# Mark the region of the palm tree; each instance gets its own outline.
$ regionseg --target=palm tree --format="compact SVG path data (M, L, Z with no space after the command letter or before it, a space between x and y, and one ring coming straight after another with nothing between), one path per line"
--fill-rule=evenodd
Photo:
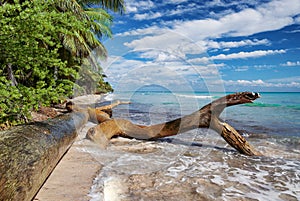
M75 28L69 32L71 34L61 34L61 40L64 48L61 48L60 52L62 60L68 61L68 65L81 71L79 80L77 80L79 85L81 81L86 84L87 82L84 78L83 72L88 72L87 75L94 75L89 78L95 83L103 83L98 89L104 89L110 91L112 90L110 85L104 82L102 69L97 61L98 57L103 58L107 58L107 52L105 47L100 41L101 38L106 37L112 37L112 33L110 27L112 23L112 17L106 10L108 9L121 14L125 11L124 0L81 0L77 1L73 0L56 0L56 6L59 11L64 12L71 12L79 21L84 21L88 30L84 29L83 30ZM82 88L88 88L81 84ZM79 63L77 59L75 59L79 57ZM82 65L87 63L90 65ZM101 86L105 84L105 87Z
M99 39L103 37L111 37L112 33L110 29L112 22L112 18L105 9L110 9L116 12L123 13L125 9L123 0L90 0L92 1L84 0L80 1L70 0L57 0L56 3L58 10L62 12L71 12L81 21L85 21L86 25L91 29L87 31L85 30L80 30L74 29L71 34L63 34L61 37L63 45L71 54L79 57L84 58L90 55L92 50L96 48L98 55L105 58L108 55L105 48ZM96 7L98 4L104 8Z

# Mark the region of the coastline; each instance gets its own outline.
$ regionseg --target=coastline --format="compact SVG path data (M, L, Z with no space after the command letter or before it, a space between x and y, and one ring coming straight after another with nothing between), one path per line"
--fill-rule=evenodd
M156 141L131 140L124 138L113 138L107 148L103 150L90 141L85 139L86 129L94 124L88 123L80 131L76 141L49 178L35 199L40 201L57 200L69 201L74 200L89 200L93 201L100 200L163 200L167 198L171 200L208 200L225 199L230 201L239 200L247 201L268 199L293 201L299 198L300 193L297 187L299 170L299 139L285 137L277 138L271 135L266 138L257 136L248 140L266 155L262 157L246 157L237 153L226 145L217 133L203 129L199 129L187 132L183 134ZM149 108L137 104L131 114L139 124L147 121L145 113ZM250 112L249 107L235 108L232 112L243 110ZM116 112L116 117L123 117L123 110ZM154 113L161 120L161 113ZM245 122L251 122L248 118Z

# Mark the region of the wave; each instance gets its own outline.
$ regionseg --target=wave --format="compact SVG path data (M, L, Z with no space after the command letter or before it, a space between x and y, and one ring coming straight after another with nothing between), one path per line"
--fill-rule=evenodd
M300 110L300 105L288 105L274 104L266 103L257 102L253 103L250 103L244 104L241 106L250 107L266 107L275 108L279 108L279 107L292 109L296 110Z
M176 96L188 98L203 99L211 99L215 97L208 95L192 95L180 94L176 94Z
M242 106L251 107L279 107L283 106L279 104L274 104L264 103L257 102L253 103L247 103Z
M114 96L116 96L112 93L110 93L108 94L104 97L105 102L106 101L110 101L114 100Z
M300 105L289 105L285 107L293 109L297 110L300 110Z

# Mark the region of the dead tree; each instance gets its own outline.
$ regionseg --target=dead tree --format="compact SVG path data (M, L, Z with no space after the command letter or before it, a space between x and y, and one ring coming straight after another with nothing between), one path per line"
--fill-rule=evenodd
M89 109L89 113L93 120L97 120L99 124L95 127L90 129L87 134L87 137L100 145L100 146L105 147L109 139L116 136L128 137L133 138L146 140L151 139L163 138L164 137L176 135L196 128L209 128L214 130L224 138L226 142L242 154L249 155L261 155L261 153L253 148L246 140L243 136L242 136L231 126L227 123L221 121L219 117L222 112L226 107L240 104L251 103L261 96L257 93L249 92L242 92L240 93L231 94L218 99L203 107L199 110L193 113L171 121L159 124L148 126L134 124L128 120L124 119L115 119L111 118L107 111L121 102L101 108Z
M41 122L37 122L30 124L15 126L8 130L0 132L0 200L10 201L17 200L21 200L28 201L33 199L35 195L63 156L75 140L77 136L78 129L88 121L88 113L82 111L60 116L53 119Z

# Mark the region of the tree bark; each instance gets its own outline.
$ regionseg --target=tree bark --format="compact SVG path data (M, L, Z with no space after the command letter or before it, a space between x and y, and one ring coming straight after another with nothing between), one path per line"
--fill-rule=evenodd
M8 63L7 66L8 80L12 81L11 82L11 86L17 86L18 84L15 78L13 73L12 64L10 63Z
M77 135L77 131L88 119L88 113L82 111L60 116L52 120L41 122L37 122L30 125L23 125L14 127L6 131L0 132L0 200L10 201L11 200L21 200L28 201L33 199L35 195L48 177L59 161L74 141Z
M222 112L226 107L241 104L250 103L261 96L257 93L249 92L243 92L225 96L216 100L197 111L189 115L164 123L148 126L137 125L125 119L112 119L107 117L103 118L103 112L100 108L90 109L89 113L95 115L94 119L98 119L99 124L95 127L90 129L87 134L87 137L97 143L102 147L105 147L110 139L115 136L120 136L133 138L146 140L149 139L155 139L174 135L198 128L209 128L214 130L220 134L224 138L226 142L242 154L249 155L261 155L261 153L253 148L246 140L243 136L242 136L232 127L228 124L220 120L219 117Z

